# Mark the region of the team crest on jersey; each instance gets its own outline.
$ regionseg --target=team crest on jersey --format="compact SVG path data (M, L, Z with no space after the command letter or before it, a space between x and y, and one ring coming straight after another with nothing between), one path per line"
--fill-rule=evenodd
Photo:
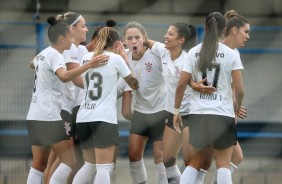
M175 76L179 77L180 75L180 71L179 67L175 66L175 72L174 70Z
M152 63L151 62L147 62L146 64L145 62L146 67L147 68L145 68L147 72L151 72L153 70Z

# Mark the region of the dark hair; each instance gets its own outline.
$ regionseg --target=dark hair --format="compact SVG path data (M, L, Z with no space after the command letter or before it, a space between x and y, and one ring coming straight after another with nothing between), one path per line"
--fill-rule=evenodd
M249 23L249 21L244 17L240 15L234 10L230 10L225 13L226 23L227 21L226 26L227 27L226 30L225 36L228 36L230 32L230 30L234 27L238 28L239 29L244 26L244 25Z
M179 36L177 37L184 37L185 39L185 41L183 45L182 44L182 49L186 51L188 51L193 47L196 45L196 30L195 26L186 24L187 23L176 23L171 25L177 29L177 31Z
M107 26L108 27L114 27L116 25L116 21L112 20L114 19L109 19L106 21L106 25L104 26L102 26L96 29L93 34L91 38L91 40L94 40L98 35L99 30L103 27Z
M104 50L112 46L113 46L116 41L120 40L120 37L117 31L114 29L110 27L105 26L101 28L98 33L96 45L94 51L94 55L96 56L102 53L103 51Z
M225 25L226 27L226 22L225 18L221 13L217 12L214 12L209 14L206 18L205 29L205 35L203 39L202 46L199 54L198 67L200 71L204 73L206 69L211 67L212 63L215 58L218 47L218 41L219 39L222 35L224 31Z
M62 20L68 24L72 26L75 26L79 20L81 16L79 13L73 12L65 12L67 13L57 15L56 19L58 20Z
M70 25L65 22L61 20L58 20L54 17L52 16L48 18L47 21L50 25L48 29L48 36L49 40L51 43L55 43L57 42L57 38L62 35L63 36L65 36L70 30Z

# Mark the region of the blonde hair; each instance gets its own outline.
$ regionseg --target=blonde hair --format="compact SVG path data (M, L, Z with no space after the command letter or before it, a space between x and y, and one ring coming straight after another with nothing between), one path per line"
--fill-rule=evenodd
M104 50L112 46L113 46L116 41L120 40L120 37L117 31L114 29L110 27L105 26L100 29L98 33L96 44L94 51L94 56L96 56L103 53Z

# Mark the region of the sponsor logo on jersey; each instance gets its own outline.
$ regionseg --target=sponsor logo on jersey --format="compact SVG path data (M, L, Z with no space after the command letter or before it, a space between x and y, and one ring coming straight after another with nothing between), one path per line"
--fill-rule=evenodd
M179 67L175 66L175 68L174 72L176 77L180 77L180 71Z
M95 109L96 103L86 103L85 105L84 103L84 108L87 109L91 110Z
M200 93L200 99L208 100L211 101L218 100L219 99L221 102L222 98L221 100L221 95L219 95L219 98L218 95L214 93L208 94L204 94Z

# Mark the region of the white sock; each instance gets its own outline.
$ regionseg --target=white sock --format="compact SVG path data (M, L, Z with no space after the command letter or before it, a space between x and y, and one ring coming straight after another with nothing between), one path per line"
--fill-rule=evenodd
M232 184L232 182L231 173L229 169L225 168L219 168L217 171L217 184Z
M36 183L37 184L41 184L42 182L43 176L43 172L41 172L31 167L29 172L27 180L27 184L32 184Z
M229 167L231 174L239 168L234 164L231 162L230 163L230 169Z
M145 167L144 161L142 158L140 161L136 162L130 162L129 165L130 169L130 173L133 183L134 184L146 183L147 179L147 175Z
M162 161L161 163L155 164L156 178L156 184L168 184L168 182L166 174L166 170L164 165Z
M110 175L111 165L113 164L96 164L97 174L96 172L95 182L94 180L93 184L110 184Z
M168 181L168 184L179 184L181 176L181 173L177 165L174 165L174 166L166 168L166 173Z
M95 164L92 164L88 162L85 162L84 164L76 174L73 180L73 184L87 184L91 182L89 181L93 181L93 178L95 174L96 168Z
M190 166L187 166L183 172L181 176L180 184L194 184L196 180L198 174L198 170Z
M66 184L67 182L68 177L72 170L69 166L63 163L61 163L52 175L50 179L50 184Z
M238 169L238 167L236 165L231 162L230 163L230 169L229 167L231 174L234 174L232 173ZM213 177L211 184L217 184L217 171Z
M205 174L208 172L206 170L202 169L200 169L197 176L195 183L196 184L204 184L204 182Z

